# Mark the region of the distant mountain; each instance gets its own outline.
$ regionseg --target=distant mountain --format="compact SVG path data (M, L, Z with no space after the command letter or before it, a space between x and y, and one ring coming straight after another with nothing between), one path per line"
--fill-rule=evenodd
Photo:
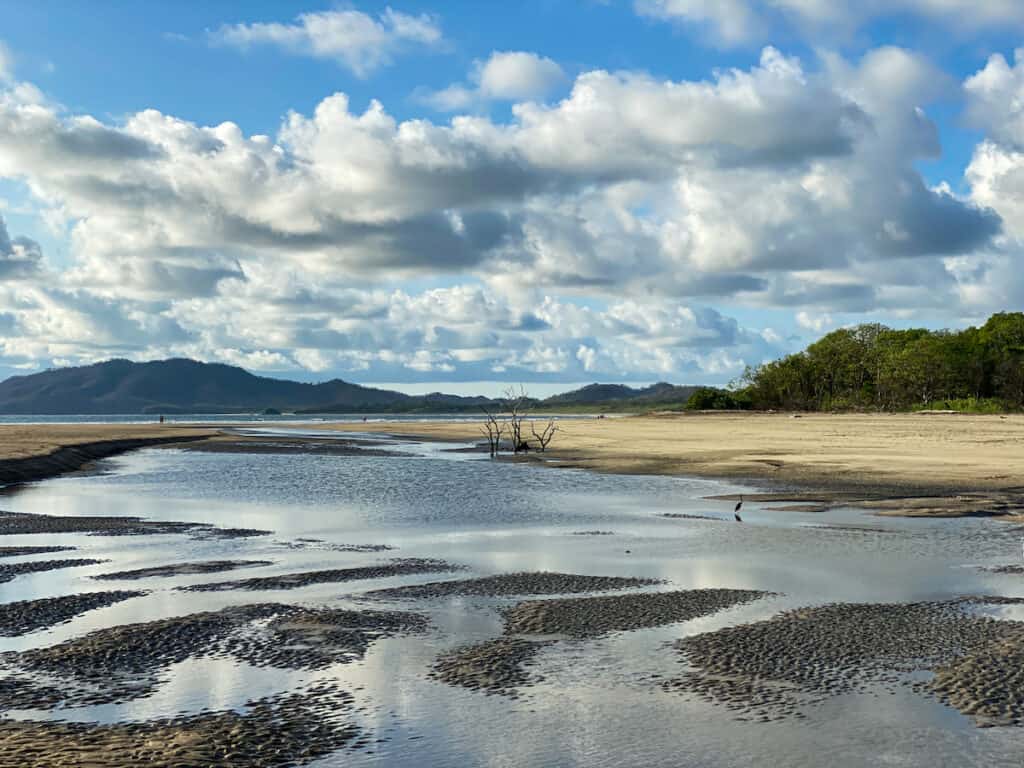
M18 415L226 413L287 411L301 413L445 412L477 412L481 405L500 410L504 403L499 399L458 396L441 393L413 396L399 392L366 387L335 379L317 385L257 376L237 367L179 359L139 363L117 359L87 366L56 369L30 375L12 377L0 383L0 414ZM696 388L660 383L647 388L594 384L540 401L529 400L530 408L582 407L600 404L651 406L666 402L683 403Z
M593 404L626 401L652 404L666 402L685 403L692 394L700 388L696 386L677 386L662 381L647 387L637 388L616 384L591 384L576 390L553 396L541 401L541 405L560 406L564 405Z
M244 412L268 409L290 410L340 404L354 411L385 410L410 400L410 396L401 393L364 387L336 379L316 385L256 376L238 367L179 359L139 363L118 359L87 366L55 369L31 375L12 377L0 383L0 414L83 414L202 413Z

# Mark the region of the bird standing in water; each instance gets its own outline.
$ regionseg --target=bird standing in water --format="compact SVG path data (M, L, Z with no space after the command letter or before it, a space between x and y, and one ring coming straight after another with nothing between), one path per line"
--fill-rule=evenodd
M740 494L740 498L734 509L734 516L736 521L742 522L739 512L743 504L743 498Z

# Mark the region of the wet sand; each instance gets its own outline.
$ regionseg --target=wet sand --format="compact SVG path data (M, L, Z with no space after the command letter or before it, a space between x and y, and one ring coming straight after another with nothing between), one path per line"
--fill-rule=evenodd
M205 439L219 433L217 429L174 425L80 424L4 424L0 426L0 485L31 482L86 468L95 461L147 446L190 442Z
M236 435L232 434L219 434L206 439L170 446L187 450L214 453L274 454L295 454L349 456L399 457L409 455L399 451L386 449L386 442L362 439L343 440L301 437Z
M693 670L662 684L666 690L685 691L732 710L739 719L771 720L805 716L808 709L833 696L906 686L935 697L976 719L979 725L1020 725L1024 716L1024 688L1019 684L1024 656L1024 622L996 619L973 612L977 606L992 603L1022 602L1014 598L970 597L952 601L897 604L831 604L788 611L768 620L680 639L676 645ZM910 676L920 672L935 672L934 679L923 681Z
M354 707L351 694L324 684L302 692L271 697L248 703L245 711L212 712L151 721L110 724L24 721L0 723L0 766L51 766L55 768L119 768L123 766L150 766L154 768L190 768L194 766L218 766L222 768L273 768L302 765L346 746L364 745L359 728L345 719Z
M520 572L463 580L442 581L370 591L366 596L385 598L440 598L456 596L472 596L495 597L527 595L568 594L607 591L655 585L663 582L653 579L625 577L607 577L547 572Z
M175 564L135 569L95 575L92 579L103 580L134 580L155 577L171 577L181 575L191 575L224 572L244 568L272 565L273 561L259 560L218 560Z
M0 546L0 558L26 556L38 554L47 554L68 551L72 551L76 548L67 546Z
M0 636L18 636L43 629L47 629L70 620L88 611L112 605L132 598L147 595L145 591L111 591L69 595L65 596L4 603L0 609Z
M788 490L744 497L758 503L814 513L836 506L859 506L874 513L931 516L994 516L1013 520L1021 511L1017 476L1024 419L956 416L813 417L715 416L564 421L564 445L547 455L555 464L607 471L736 477ZM676 646L685 667L676 679L649 684L720 705L739 719L801 718L808 707L835 696L903 686L948 704L982 725L1024 725L1024 622L994 620L975 612L982 605L1016 600L983 597L932 603L833 604L796 610L762 621L684 638ZM355 610L261 603L97 630L55 645L2 654L6 677L0 681L0 710L45 709L126 702L154 694L181 661L212 656L283 670L318 670L359 660L377 639L426 632L429 619L413 611ZM344 691L326 688L288 693L251 703L244 712L208 712L136 723L0 722L0 764L95 765L296 765L360 741L361 733L346 717L352 700ZM444 684L512 696L540 680L532 667L546 648L695 619L773 594L743 589L696 589L530 600L502 608L503 635L441 653L426 673ZM499 598L536 595L568 595L655 585L654 579L534 572L429 582L368 593L382 599ZM127 517L67 517L0 513L0 534L75 532L114 536L165 533L231 538L267 533L198 523L149 521ZM399 559L352 567L281 574L180 587L192 591L275 590L403 575L455 572L459 567L439 560ZM7 604L0 634L16 635L56 626L80 614L145 593L124 591L92 593ZM215 572L268 561L206 561L168 564L166 559L144 568L101 575L112 580ZM437 439L477 439L474 424L352 424L355 430L415 432ZM188 447L235 452L275 452L283 446L231 437ZM301 440L287 449L295 453L376 451L366 443L340 441L336 450ZM377 551L379 547L298 539L281 546L342 551ZM45 560L10 564L16 573L99 561ZM837 535L888 535L886 528L831 525ZM0 556L43 554L60 548L9 547ZM598 529L575 531L574 535L611 535ZM729 424L741 424L742 439L731 434Z
M33 561L21 563L8 563L0 564L0 583L8 582L21 575L45 572L52 570L100 564L107 561L99 559L87 558L79 558L75 559L68 559L37 561Z
M372 643L381 638L425 631L428 619L418 614L398 611L357 611L268 603L260 603L102 629L50 646L2 654L3 665L10 673L0 686L0 709L40 709L126 702L151 695L165 678L170 668L188 659L204 657L229 657L254 666L293 670L315 670L360 659ZM38 682L42 674L60 682L59 688Z
M315 584L336 583L414 574L449 572L460 570L459 566L439 560L418 558L397 559L376 565L302 572L229 581L208 583L179 587L181 591L204 592L238 590L256 591L269 590L289 590Z
M492 640L459 648L439 656L431 672L432 677L446 683L486 692L514 696L518 695L518 689L533 682L525 669L541 649L562 639L586 640L610 633L637 630L681 622L707 615L763 597L770 593L751 590L699 589L693 590L528 601L519 603L503 611L504 636Z
M230 539L269 535L270 531L241 528L221 528L208 523L165 521L149 521L134 517L98 516L66 516L14 513L0 511L0 535L19 535L73 533L109 536L128 536L162 534L184 534L199 538Z

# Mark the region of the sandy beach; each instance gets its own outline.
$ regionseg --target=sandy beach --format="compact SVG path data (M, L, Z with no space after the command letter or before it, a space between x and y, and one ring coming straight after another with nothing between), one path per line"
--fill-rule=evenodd
M197 441L217 434L217 430L170 425L86 424L0 424L0 485L13 484L40 480L86 467L94 461L144 447Z
M48 454L60 448L110 441L143 440L163 440L175 438L190 438L215 435L218 429L192 425L185 426L168 423L146 425L109 423L102 424L0 424L0 461L27 458L37 458Z
M594 470L627 473L766 479L782 483L823 484L830 487L897 486L962 490L1003 490L1021 485L1024 477L1024 415L986 416L943 414L903 414L851 415L731 414L658 415L599 419L563 419L546 456L561 463ZM447 440L482 440L478 425L464 422L371 423L312 425L325 430L398 433Z

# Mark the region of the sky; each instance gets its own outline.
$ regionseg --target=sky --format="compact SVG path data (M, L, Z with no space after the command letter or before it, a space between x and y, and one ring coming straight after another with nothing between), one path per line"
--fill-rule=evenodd
M0 1L0 377L118 357L146 360L177 356L239 365L263 375L318 381L335 378L407 389L493 392L517 382L547 393L588 381L728 384L750 367L796 350L834 328L864 322L957 329L1024 306L1024 68L1024 3L1010 0L528 0L517 2L154 2Z

